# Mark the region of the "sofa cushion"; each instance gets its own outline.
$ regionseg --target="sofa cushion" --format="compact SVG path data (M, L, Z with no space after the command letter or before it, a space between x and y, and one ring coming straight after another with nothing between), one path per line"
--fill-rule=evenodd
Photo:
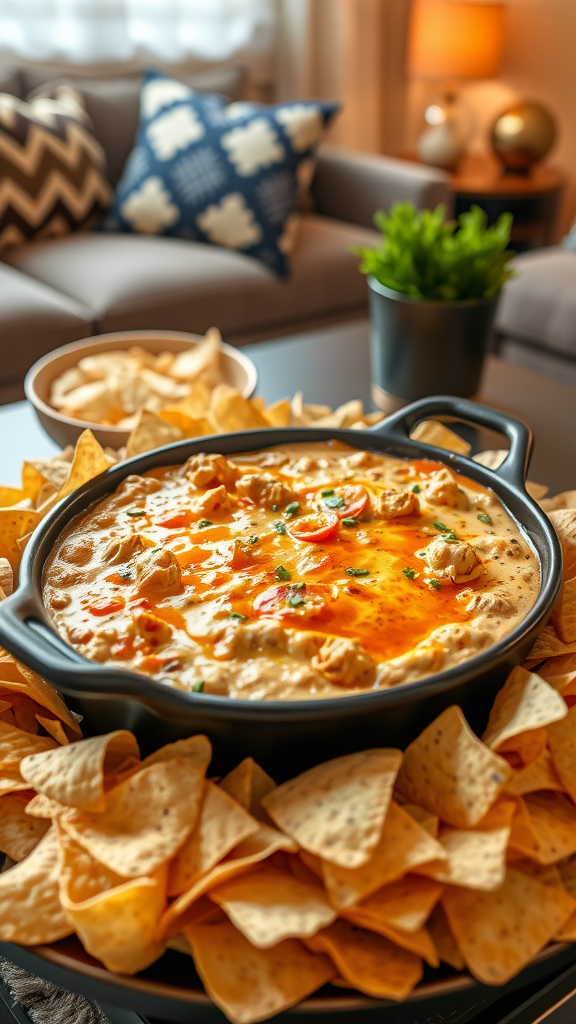
M337 110L339 104L310 101L270 106L254 103L226 104L221 96L198 94L183 84L154 71L146 74L140 97L140 125L136 144L119 182L114 207L103 225L106 230L170 236L215 244L250 254L283 276L288 273L287 253L292 250L298 217L300 181L308 176L322 132Z
M7 251L4 257L10 264L95 309L99 332L133 329L171 329L203 333L212 325L219 326L227 340L243 341L288 332L308 324L323 323L362 313L366 308L366 280L357 272L358 259L348 251L351 245L372 245L379 239L375 232L314 215L305 215L302 219L290 279L280 279L255 259L228 250L172 238L102 234L80 235L45 243L35 243Z
M576 356L576 253L557 247L552 247L522 254L513 262L517 276L508 282L503 290L496 317L496 329L500 334L546 347L566 355Z
M87 112L94 126L95 133L106 154L109 181L115 187L121 175L127 159L134 146L139 120L139 99L143 73L100 79L82 77L71 69L70 74L55 78L53 69L33 69L23 68L20 73L26 95L43 93L64 82L73 84L83 97ZM232 101L242 99L244 73L242 67L217 67L201 71L177 74L178 80L200 92L216 92L222 94Z
M92 311L77 301L3 263L0 263L0 337L2 341L2 361L0 365L0 385L23 378L30 366L40 357L53 349L94 334Z
M61 86L53 98L37 99L28 103L8 94L0 94L0 248L21 243L30 238L65 234L99 218L110 203L111 193L106 178L104 152L92 134L80 95L69 87Z

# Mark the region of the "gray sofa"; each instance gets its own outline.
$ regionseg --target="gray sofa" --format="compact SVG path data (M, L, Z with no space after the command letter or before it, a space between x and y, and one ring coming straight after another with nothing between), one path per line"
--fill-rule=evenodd
M227 249L165 237L81 233L4 250L0 261L0 402L19 397L24 373L40 355L60 345L97 333L134 329L166 329L202 332L215 323L229 342L238 345L365 315L367 305L365 280L357 271L358 259L349 251L352 245L371 244L377 237L371 226L374 211L399 200L411 200L419 207L434 207L438 202L451 203L448 179L443 172L402 161L327 149L321 150L311 192L311 211L303 213L290 278L282 281L258 261ZM139 76L135 75L114 79L91 79L69 76L83 93L86 105L107 156L109 179L115 186L133 144L138 121ZM224 92L233 99L241 95L241 74L230 68L181 77L197 89ZM24 98L51 78L47 71L0 68L0 89Z

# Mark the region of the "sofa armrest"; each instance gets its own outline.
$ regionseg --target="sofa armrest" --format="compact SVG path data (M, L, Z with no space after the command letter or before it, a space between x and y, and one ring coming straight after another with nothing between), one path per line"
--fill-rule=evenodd
M311 188L315 211L323 215L367 227L373 227L374 212L381 209L387 210L391 204L401 201L412 201L417 208L433 208L439 203L446 204L448 216L452 213L453 201L448 174L438 169L402 160L376 155L326 148L319 150L317 166Z

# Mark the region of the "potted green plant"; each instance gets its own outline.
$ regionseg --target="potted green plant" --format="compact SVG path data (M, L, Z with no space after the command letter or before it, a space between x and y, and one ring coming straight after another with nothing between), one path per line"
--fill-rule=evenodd
M437 393L471 397L477 394L500 290L512 274L510 261L514 254L508 248L512 219L510 214L502 214L494 226L487 228L485 212L475 205L455 221L445 221L445 209L441 204L433 211L417 211L411 202L393 205L388 214L382 211L375 214L375 224L382 232L382 243L374 248L354 248L354 252L361 257L360 271L368 275L371 322L371 345L373 397L378 406L388 412L409 401Z

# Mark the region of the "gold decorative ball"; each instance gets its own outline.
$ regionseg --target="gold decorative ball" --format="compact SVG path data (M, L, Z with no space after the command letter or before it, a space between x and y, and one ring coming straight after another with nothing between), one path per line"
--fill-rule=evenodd
M535 163L543 158L550 150L555 142L557 131L555 119L545 107L535 102L519 102L501 113L494 123L491 130L491 143L497 155L509 172L524 173Z

